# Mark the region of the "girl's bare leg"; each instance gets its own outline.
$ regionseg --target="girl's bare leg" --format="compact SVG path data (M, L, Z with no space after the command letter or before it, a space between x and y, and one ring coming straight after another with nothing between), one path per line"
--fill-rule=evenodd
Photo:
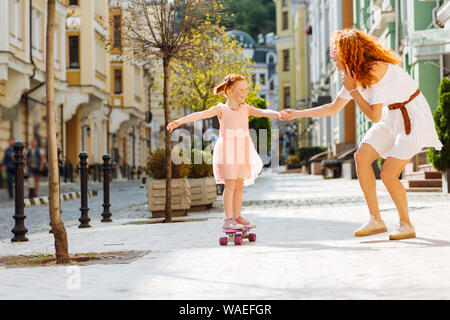
M225 186L223 194L223 204L225 212L226 218L229 219L233 218L233 197L235 192L236 180L228 179L230 180L225 180Z
M399 220L407 223L412 226L409 218L407 198L405 189L403 185L399 179L400 174L406 165L410 160L403 160L395 158L388 157L384 163L381 171L380 176L383 182L391 196L392 199L396 206L399 216Z
M242 197L243 193L244 179L240 178L236 180L233 199L233 216L235 219L239 217L240 217L241 213L242 205Z
M379 157L379 155L375 149L369 144L363 143L358 150L354 155L358 180L365 197L366 202L368 206L369 212L377 221L382 221L379 209L376 188L376 178L372 166L373 161Z

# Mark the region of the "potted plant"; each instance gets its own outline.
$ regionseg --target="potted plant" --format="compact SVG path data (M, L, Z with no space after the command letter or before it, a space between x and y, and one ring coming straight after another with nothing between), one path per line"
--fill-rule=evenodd
M427 153L427 160L432 163L434 168L442 172L442 191L445 193L450 193L450 81L448 78L444 78L441 83L438 91L439 97L439 104L433 114L434 119L438 136L443 145L442 150L438 151L431 147Z
M301 163L299 157L295 155L291 155L287 158L286 163L287 169L297 169L301 168Z
M212 155L210 152L204 151L197 149L193 149L191 153L191 164L188 176L189 183L191 187L191 209L188 211L199 211L211 208L216 200L217 194L215 180L213 176Z
M147 180L148 202L148 208L152 213L152 217L157 218L165 216L165 198L166 182L165 178L166 174L165 163L165 149L158 149L153 154L148 165L148 171L151 178ZM173 216L182 216L186 215L191 203L191 193L189 181L186 177L190 166L182 162L180 165L172 163L172 189L171 196L172 212Z

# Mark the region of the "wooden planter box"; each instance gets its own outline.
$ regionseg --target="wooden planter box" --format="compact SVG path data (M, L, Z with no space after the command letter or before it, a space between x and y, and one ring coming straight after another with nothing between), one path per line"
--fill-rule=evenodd
M172 216L184 216L186 215L191 204L191 188L188 179L185 178L181 179L173 179L172 181L171 200ZM165 216L165 207L166 185L165 179L159 179L157 180L147 180L148 202L148 210L152 212L152 217L157 218Z
M216 200L217 196L216 185L214 177L204 177L206 178L188 179L191 189L191 209L188 211L203 211L211 208Z
M314 161L312 162L311 163L311 174L314 175L322 175L322 168L321 161Z

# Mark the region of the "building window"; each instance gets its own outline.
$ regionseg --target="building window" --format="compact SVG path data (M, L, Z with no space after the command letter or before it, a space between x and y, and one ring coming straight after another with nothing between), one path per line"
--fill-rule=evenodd
M69 36L69 68L78 68L80 67L79 60L79 36Z
M113 20L113 46L116 48L121 46L121 28L120 30L121 24L121 15L114 15Z
M120 69L115 69L114 72L114 93L117 94L121 94L122 92L122 70Z
M70 6L74 5L78 6L78 0L70 0L69 3Z
M290 61L289 50L287 49L285 50L283 50L283 71L289 71L290 67Z
M282 0L282 5L283 7L287 7L288 5L288 0Z
M290 87L284 87L283 91L284 101L284 108L290 108Z
M22 0L9 0L9 33L15 45L21 47L22 41Z
M32 11L32 44L33 56L38 56L36 57L42 58L43 51L42 30L42 14L38 11L34 9Z
M138 98L141 96L140 76L140 70L137 68L135 68L134 77L134 83L135 93L135 97Z
M265 75L266 74L260 74L260 83L261 85L265 85L266 83L265 78L266 80Z
M100 39L97 38L95 42L96 54L96 71L102 74L104 74L104 48L102 43Z
M96 0L95 3L95 14L97 14L99 16L103 16L103 0Z
M285 10L282 14L282 30L287 30L288 28L288 12L286 11Z

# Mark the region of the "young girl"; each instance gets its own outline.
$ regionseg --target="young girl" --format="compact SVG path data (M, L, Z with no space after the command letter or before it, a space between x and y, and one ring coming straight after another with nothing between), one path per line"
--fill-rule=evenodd
M225 104L221 103L207 110L190 114L168 124L167 130L172 130L183 124L217 116L220 122L219 137L214 148L213 159L213 172L217 184L225 184L223 196L223 203L226 217L223 229L230 229L252 228L257 227L241 216L242 197L243 187L253 184L255 179L261 171L263 166L262 162L249 135L248 116L279 118L280 114L274 111L255 108L244 103L248 93L248 83L245 78L239 75L232 74L225 77L222 83L213 90L215 94L223 94L228 98Z
M338 71L342 72L343 87L334 102L314 109L298 111L290 110L282 110L282 119L287 120L302 117L320 117L333 115L339 112L350 100L354 100L358 106L374 124L366 133L355 155L357 175L369 209L370 220L354 232L354 236L366 236L388 231L380 215L376 192L376 181L372 166L373 161L380 156L386 159L381 170L380 176L397 208L400 222L388 238L392 240L412 238L416 236L409 217L406 192L398 177L410 159L424 147L433 147L440 151L442 145L437 134L429 105L413 79L399 65L402 59L381 46L376 39L356 29L347 29L334 32L331 37L332 58L336 63Z

